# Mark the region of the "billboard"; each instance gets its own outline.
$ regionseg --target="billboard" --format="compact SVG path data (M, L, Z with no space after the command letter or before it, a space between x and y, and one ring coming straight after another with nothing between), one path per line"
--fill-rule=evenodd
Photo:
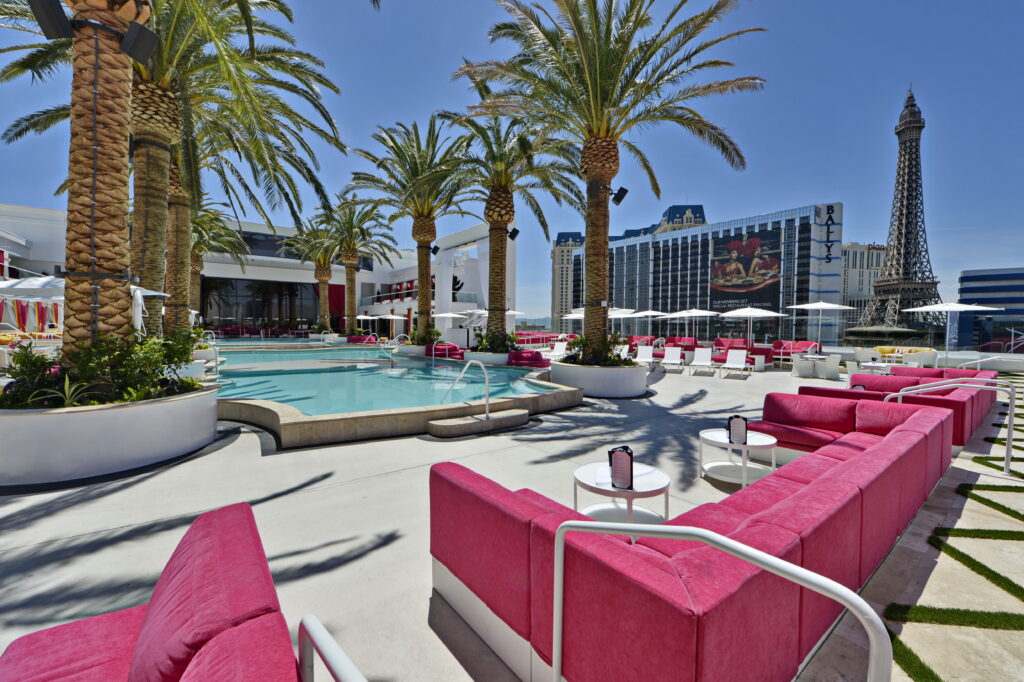
M723 311L746 307L751 307L778 311L781 289L781 228L759 231L717 240L710 240L711 261L710 266L710 310Z

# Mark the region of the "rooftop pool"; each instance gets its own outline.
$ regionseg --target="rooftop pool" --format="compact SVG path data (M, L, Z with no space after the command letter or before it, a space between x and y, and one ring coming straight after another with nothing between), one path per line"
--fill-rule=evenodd
M220 398L267 400L289 405L310 416L463 403L483 399L485 394L484 376L479 367L471 367L460 380L456 380L463 367L461 363L423 360L401 356L393 358L388 350L355 347L284 350L231 350L221 347L221 355L226 361L222 368ZM549 392L545 386L525 379L532 370L489 365L490 397L497 398Z

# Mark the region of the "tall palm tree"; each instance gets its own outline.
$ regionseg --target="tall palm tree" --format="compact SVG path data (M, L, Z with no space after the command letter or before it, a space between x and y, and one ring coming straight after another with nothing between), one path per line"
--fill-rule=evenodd
M239 265L244 273L246 262L246 257L250 252L250 248L238 233L227 225L227 216L219 209L218 205L207 201L203 201L198 212L192 217L191 224L192 235L189 259L190 287L190 309L201 311L201 276L204 256L209 253L219 253L228 255Z
M72 41L72 58L75 65L70 106L71 138L69 153L65 307L63 362L70 364L75 354L101 333L124 337L131 333L131 299L127 274L129 270L127 185L129 168L128 150L130 130L131 58L122 52L117 37L90 24L78 23ZM131 20L144 24L151 14L147 0L114 1L74 0L69 3L79 19L100 23L120 31L126 31Z
M362 254L392 266L391 256L397 255L396 242L389 225L382 220L379 212L380 206L378 202L361 201L353 194L343 191L338 196L335 204L330 211L323 211L313 218L315 223L331 230L332 238L340 248L340 261L346 269L345 310L348 329L352 334L357 327L356 275Z
M464 137L453 139L442 137L440 119L436 113L430 119L424 135L417 124L397 124L393 127L379 127L372 137L384 150L378 155L362 149L355 151L376 166L373 173L354 172L351 188L369 190L379 195L374 201L393 210L391 221L405 217L412 218L412 236L417 244L418 306L417 343L426 344L432 341L430 266L431 244L436 238L436 220L447 215L466 215L459 203L466 198L466 187L462 172L462 156L469 141Z
M646 156L628 136L661 123L674 123L721 154L733 168L745 168L745 160L738 146L721 127L702 117L691 105L699 98L762 88L763 79L751 76L708 82L695 82L703 71L733 64L704 56L705 51L725 41L759 29L745 29L706 39L703 33L724 16L734 4L733 0L719 0L691 17L681 15L687 0L672 0L663 21L656 25L650 13L656 0L551 0L555 11L521 0L498 0L511 19L491 28L491 40L509 39L520 51L508 60L464 65L459 73L505 85L487 103L477 106L478 113L519 115L558 130L581 145L580 174L587 185L585 304L584 333L591 342L588 362L600 362L607 349L608 247L610 186L618 172L620 146L633 156L646 173L655 196L661 196L657 178Z
M507 352L506 313L507 288L506 257L509 225L515 220L515 195L520 196L540 225L546 238L550 239L548 221L534 193L541 192L549 194L559 205L565 200L582 212L583 198L575 182L578 154L574 145L552 137L544 130L521 119L495 116L471 118L446 111L442 117L464 127L471 142L463 160L464 178L471 189L468 196L484 203L484 218L488 225L489 247L487 340L491 352ZM492 92L485 82L474 79L473 86L482 100L486 101Z
M331 228L318 225L312 221L308 221L299 227L295 235L282 240L281 252L289 254L305 262L311 262L314 266L314 278L319 287L319 310L318 323L324 325L331 332L329 301L329 285L333 272L333 266L340 258L342 254L340 243L335 239Z

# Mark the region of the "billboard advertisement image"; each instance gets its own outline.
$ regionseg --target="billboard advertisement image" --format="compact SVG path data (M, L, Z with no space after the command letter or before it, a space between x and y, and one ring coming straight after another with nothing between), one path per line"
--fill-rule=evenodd
M712 255L710 269L711 311L723 311L746 307L760 308L777 311L779 306L781 286L781 229L772 229L711 241Z

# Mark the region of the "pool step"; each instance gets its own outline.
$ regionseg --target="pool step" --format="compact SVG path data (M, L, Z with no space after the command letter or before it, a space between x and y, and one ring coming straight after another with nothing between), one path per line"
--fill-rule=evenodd
M431 435L442 438L454 438L524 425L529 422L529 411L524 409L510 409L491 413L489 421L481 414L441 420L428 421L427 426L427 432Z

